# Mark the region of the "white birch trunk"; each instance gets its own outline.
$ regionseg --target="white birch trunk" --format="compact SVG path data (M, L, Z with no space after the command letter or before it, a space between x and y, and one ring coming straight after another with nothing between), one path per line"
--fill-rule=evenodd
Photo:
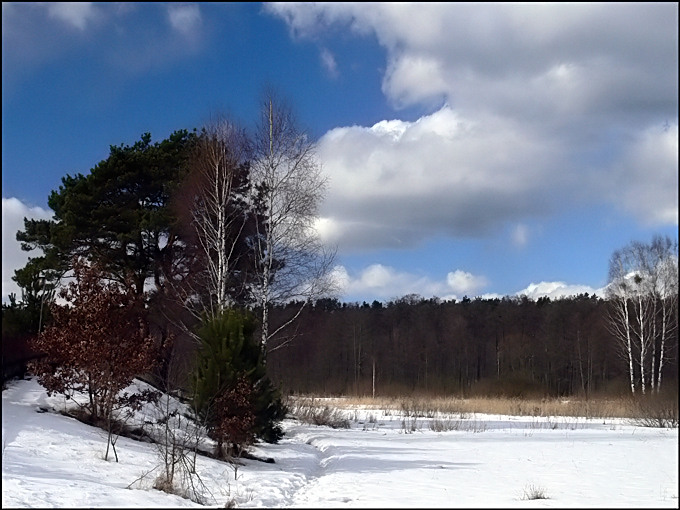
M638 363L640 368L641 380L641 393L644 395L646 391L646 372L645 367L647 344L647 338L645 333L646 317L644 316L643 297L638 294L637 299L638 307L636 311L636 318L639 329L637 333L639 342L640 353Z
M296 130L289 115L282 109L275 109L270 97L266 104L256 143L257 156L253 165L254 184L259 192L260 206L265 225L258 225L258 237L256 245L258 265L257 286L258 303L261 308L261 345L263 356L279 348L291 339L280 338L280 333L294 322L310 299L321 295L319 281L330 272L332 257L326 257L314 228L319 203L323 196L326 181L321 178L320 167L314 156L314 146L305 135ZM295 299L302 299L302 304L289 320L275 326L271 324L271 307L273 303L283 303ZM278 345L270 346L275 336Z
M194 165L195 178L198 184L195 193L191 210L193 227L205 259L205 277L211 296L204 309L214 315L225 311L231 304L229 293L229 281L235 260L235 251L247 220L246 211L233 207L237 173L242 162L245 144L239 132L229 123L223 122L211 126L205 135Z

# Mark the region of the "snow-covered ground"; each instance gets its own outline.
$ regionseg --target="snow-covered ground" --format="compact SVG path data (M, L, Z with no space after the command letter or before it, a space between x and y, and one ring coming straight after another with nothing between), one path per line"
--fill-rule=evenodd
M285 436L277 445L261 444L252 449L257 456L275 458L274 464L245 459L236 471L232 465L199 456L197 470L206 488L204 494L209 506L222 507L230 501L240 507L579 507L678 507L678 430L637 427L624 420L520 417L482 415L442 418L453 430L437 432L430 429L428 419L418 418L415 424L394 412L361 409L348 412L351 429L335 429L302 424L293 420L284 421ZM52 411L64 406L63 397L48 397L35 380L11 381L2 394L2 507L198 507L198 503L151 489L159 460L155 446L121 437L116 444L120 462L102 460L107 445L104 432ZM549 499L528 499L538 493Z

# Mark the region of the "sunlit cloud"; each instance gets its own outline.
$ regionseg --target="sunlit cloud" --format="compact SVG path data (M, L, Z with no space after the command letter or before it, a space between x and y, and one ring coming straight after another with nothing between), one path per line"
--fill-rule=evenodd
M322 211L334 239L341 248L412 247L431 235L481 237L509 223L519 222L528 217L546 215L563 200L555 188L567 195L571 187L580 186L577 175L564 172L555 175L555 158L565 151L551 139L542 139L525 127L508 120L491 116L472 120L464 117L445 104L441 109L414 122L396 120L382 121L369 128L355 126L332 129L319 142L319 156L332 183Z
M460 269L450 272L441 281L406 271L400 271L386 265L374 263L353 274L341 265L335 267L332 274L334 281L347 301L359 299L355 296L364 296L360 299L386 301L413 294L426 298L435 297L445 300L460 300L464 297L487 299L504 298L500 294L483 292L489 285L488 279L482 275L476 275ZM604 289L596 289L587 285L569 284L562 282L544 282L532 283L525 288L513 294L515 296L525 296L533 300L545 297L555 300L584 294L595 295L604 299Z
M547 297L553 300L571 297L583 294L595 295L601 298L605 297L604 289L596 289L586 285L571 285L564 282L543 282L537 283L532 283L524 289L517 292L516 296L525 296L533 300L536 300L542 297Z
M334 222L341 246L410 246L431 235L484 236L515 224L513 240L518 248L528 241L526 225L531 220L550 217L577 205L607 202L612 209L622 209L644 224L678 225L677 166L678 54L677 5L622 5L614 11L607 4L444 4L374 4L370 10L359 4L328 4L268 3L267 11L285 20L294 36L325 44L324 33L340 26L363 35L371 34L386 53L381 91L396 109L416 106L431 112L412 122L389 118L370 126L346 126L329 131L320 141L320 153L334 184L324 214ZM662 118L671 126L663 135L649 131Z
M16 198L6 198L2 197L2 301L6 301L10 293L14 293L20 298L20 289L12 279L15 270L25 266L29 256L33 257L42 255L42 252L26 252L21 250L20 244L16 239L16 233L24 228L24 218L35 219L51 219L53 215L52 210L46 210L40 207L30 207Z
M448 273L446 281L451 291L457 295L478 295L479 291L488 285L486 278L482 276L476 276L468 272L458 270Z
M367 296L366 299L389 300L412 294L416 294L425 298L436 297L443 299L460 299L466 295L477 296L488 283L485 277L458 270L450 272L441 280L436 280L428 276L420 275L406 271L401 271L386 265L376 263L368 266L354 274L350 274L344 266L335 266L333 273L333 279L343 294L350 300L355 296Z

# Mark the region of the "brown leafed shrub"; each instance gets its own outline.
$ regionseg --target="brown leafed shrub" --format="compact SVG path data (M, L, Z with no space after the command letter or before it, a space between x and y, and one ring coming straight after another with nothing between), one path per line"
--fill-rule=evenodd
M227 445L227 455L240 455L244 447L251 445L255 438L255 411L252 402L253 387L247 377L240 376L234 385L223 392L215 399L214 404L216 419L215 424L209 427L209 435L218 442L218 456L225 456L221 446Z
M77 259L74 263L74 280L60 292L60 297L70 304L63 306L54 304L51 309L54 321L32 343L32 348L44 354L42 358L31 363L29 367L50 395L54 393L62 394L68 399L80 391L89 397L85 403L79 403L91 416L92 422L111 421L112 412L116 407L140 405L139 397L120 393L137 375L151 369L155 358L154 344L143 318L143 299L121 284L105 280L104 274L97 265L89 265Z

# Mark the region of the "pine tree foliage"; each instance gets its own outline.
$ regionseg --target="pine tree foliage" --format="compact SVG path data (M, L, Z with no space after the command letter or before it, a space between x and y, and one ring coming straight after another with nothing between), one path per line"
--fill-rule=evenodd
M55 212L52 220L25 220L25 228L16 235L24 251L42 250L43 255L30 258L27 267L17 272L14 279L23 288L35 271L48 271L51 279L55 282L70 269L70 262L74 256L84 256L97 261L110 275L121 283L129 283L141 296L147 278L153 278L157 287L162 289L172 259L181 248L174 229L175 220L168 206L171 195L186 172L187 161L196 138L195 134L184 131L178 131L162 142L152 143L150 134L146 133L133 145L111 146L109 157L94 166L88 174L65 175L58 189L49 194L48 205Z
M274 443L283 435L278 422L284 418L285 410L279 395L266 375L259 345L254 339L255 319L251 312L229 309L223 313L205 318L197 332L201 343L193 379L194 406L207 425L210 434L218 443L218 450L221 454L223 444L232 452L250 444L257 438Z

